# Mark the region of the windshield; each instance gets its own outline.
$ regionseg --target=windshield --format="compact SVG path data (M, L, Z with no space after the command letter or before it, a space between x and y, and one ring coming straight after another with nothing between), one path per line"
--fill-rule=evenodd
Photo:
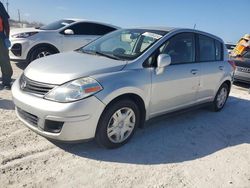
M243 56L245 58L250 59L250 50L246 52Z
M106 35L105 36L100 38L84 47L80 49L81 52L86 53L90 53L99 55L103 55L107 56L111 58L125 60L132 60L138 57L143 53L157 41L168 32L164 31L152 30L138 29L126 29L124 30L119 30Z
M40 28L38 29L45 30L57 30L66 26L74 22L73 20L60 20L55 22L54 22L50 24L43 26Z

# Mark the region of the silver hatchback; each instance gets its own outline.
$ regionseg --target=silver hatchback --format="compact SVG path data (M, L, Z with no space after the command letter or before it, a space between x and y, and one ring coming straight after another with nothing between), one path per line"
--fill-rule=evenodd
M224 107L230 91L233 73L233 67L228 60L228 54L224 42L219 38L210 34L195 30L187 29L163 28L135 28L133 29L124 29L113 32L75 51L46 57L35 61L29 65L21 76L15 82L12 88L13 99L18 117L31 129L42 136L52 139L63 141L77 141L95 138L99 144L108 148L118 147L128 142L138 127L142 127L145 121L156 116L200 104L210 102L216 112Z

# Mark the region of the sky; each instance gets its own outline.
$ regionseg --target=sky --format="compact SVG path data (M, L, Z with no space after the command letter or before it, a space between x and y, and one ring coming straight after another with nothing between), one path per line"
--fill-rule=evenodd
M193 28L196 23L196 29L208 32L216 35L222 38L226 42L237 42L244 34L248 33L250 34L249 14L250 10L250 0L242 0L240 1L232 0L152 0L70 0L9 0L9 11L11 18L18 19L18 9L20 9L22 20L34 21L38 21L45 24L64 18L80 18L105 22L122 27L145 26L165 26L170 27ZM8 0L1 0L2 2L6 2Z

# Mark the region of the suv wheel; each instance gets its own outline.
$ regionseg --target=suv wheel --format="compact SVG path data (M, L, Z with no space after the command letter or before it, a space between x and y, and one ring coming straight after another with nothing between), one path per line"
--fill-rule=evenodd
M98 122L98 127L95 138L98 144L105 147L110 149L119 147L123 145L129 141L130 140L139 124L140 120L140 112L138 107L133 101L129 100L122 100L115 103L111 106L106 109L100 119L99 124Z
M51 55L56 53L56 51L48 47L40 47L35 49L31 52L29 60L29 62L31 62L37 59Z
M227 84L225 82L219 89L213 102L213 110L216 111L216 112L221 110L224 106L227 100L229 93L229 88Z

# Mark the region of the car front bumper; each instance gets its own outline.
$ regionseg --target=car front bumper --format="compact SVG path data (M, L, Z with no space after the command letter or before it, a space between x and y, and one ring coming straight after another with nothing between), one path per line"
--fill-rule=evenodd
M10 59L14 61L22 61L27 59L28 53L30 49L33 42L26 39L10 39L11 41L11 46L9 52Z
M105 107L105 105L98 99L94 96L76 102L70 103L61 103L50 101L34 95L24 92L20 89L19 80L18 78L13 85L12 88L13 101L16 107L16 111L17 115L22 122L29 128L40 135L54 140L65 141L72 141L87 140L95 137L96 128L100 117ZM59 132L55 132L47 131L46 124L48 121L54 123L60 122L62 126Z

